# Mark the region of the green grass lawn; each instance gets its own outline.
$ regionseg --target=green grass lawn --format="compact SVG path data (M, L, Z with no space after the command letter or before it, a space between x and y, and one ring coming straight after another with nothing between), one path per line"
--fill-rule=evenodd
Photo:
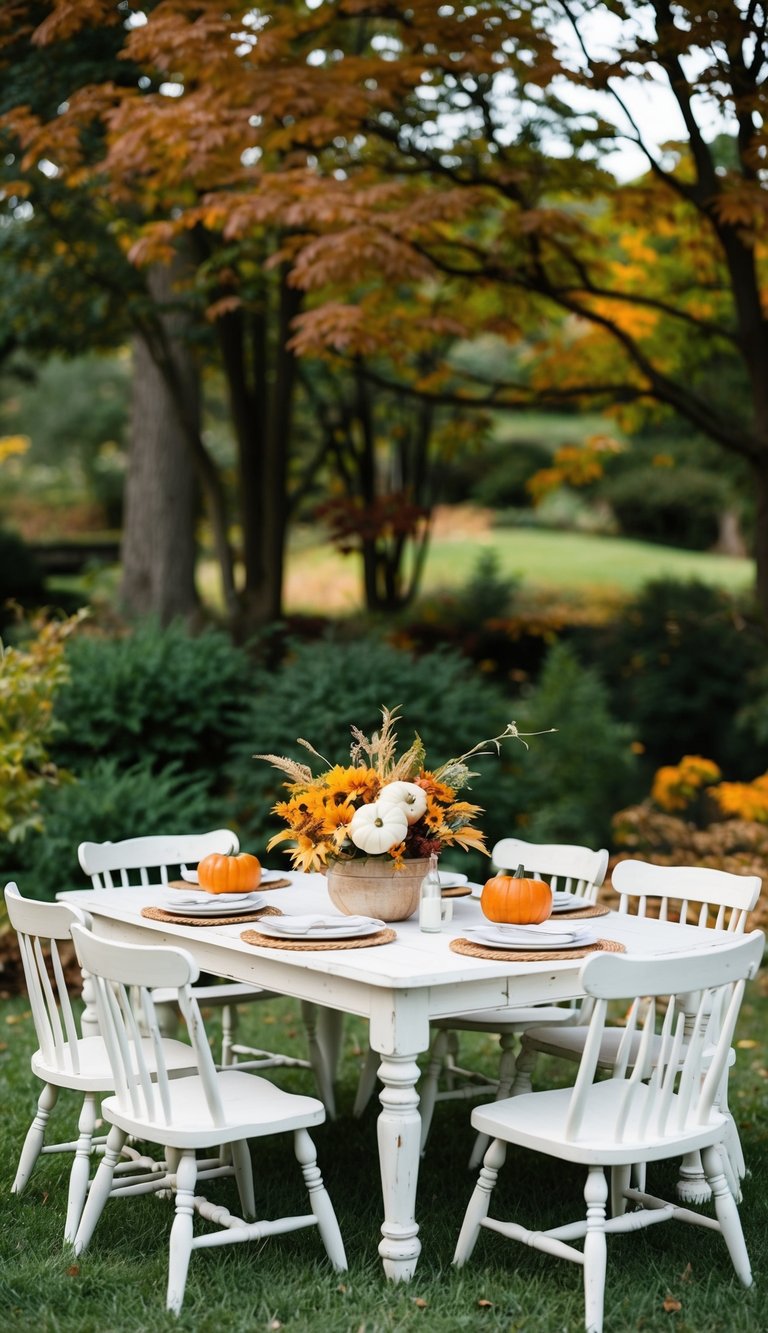
M521 579L527 590L623 596L637 591L649 581L657 578L696 579L736 592L749 589L754 581L754 564L749 560L684 550L603 535L529 527L492 527L472 520L477 512L460 507L442 509L428 551L421 591L422 595L458 588L466 582L480 558L492 550L497 560L500 575ZM317 528L300 527L292 532L287 553L285 601L286 612L353 614L362 608L361 562L353 555L343 556L334 549ZM81 576L59 576L49 581L49 595L78 599L112 600L120 580L118 567L96 569ZM198 583L203 599L215 607L221 604L217 567L205 556L198 565Z
M3 1212L0 1224L0 1306L4 1326L25 1333L153 1333L177 1328L182 1333L249 1333L283 1329L290 1333L477 1333L570 1333L584 1327L580 1270L484 1232L472 1260L460 1273L450 1266L457 1233L475 1177L465 1169L472 1139L467 1102L439 1104L419 1183L418 1212L423 1250L414 1282L396 1287L385 1281L377 1254L381 1208L376 1149L376 1105L358 1123L350 1114L365 1031L359 1020L347 1021L338 1119L315 1132L322 1168L338 1214L350 1264L349 1274L333 1274L313 1231L193 1255L182 1316L177 1321L164 1311L171 1205L157 1197L110 1201L90 1249L76 1261L61 1247L69 1157L56 1155L42 1159L24 1195L8 1194L21 1144L39 1089L27 1066L35 1035L25 1000L15 998L0 1005L0 1073ZM746 1292L734 1277L720 1237L673 1222L609 1242L605 1332L758 1333L766 1328L765 1285L768 1280L768 1210L766 984L758 977L742 1010L731 1098L750 1170L741 1211L757 1285ZM507 1214L548 1225L582 1215L581 1170L511 1149L496 1195ZM257 1194L266 1216L304 1210L302 1183L287 1139L270 1139L253 1145ZM243 1035L263 1045L303 1052L303 1036L296 1002L274 1001L267 1016L243 1012ZM492 1037L463 1038L462 1053L492 1071L497 1061ZM62 1095L53 1119L59 1137L71 1135L73 1100ZM288 1070L271 1075L285 1087L311 1093L309 1072ZM648 1182L661 1193L674 1188L675 1169L665 1167ZM209 1185L210 1195L236 1207L231 1180ZM557 1074L552 1065L538 1071L541 1084Z
M463 585L480 557L490 551L496 555L500 574L521 578L527 585L552 590L617 592L630 595L652 579L664 577L682 580L697 579L734 591L748 590L754 579L754 566L749 560L683 550L614 537L530 528L499 528L467 535L457 511L456 534L452 535L448 519L430 545L422 587L423 594ZM341 556L326 543L313 540L305 533L289 552L285 608L290 611L321 611L325 606L334 612L353 611L360 606L360 563L352 556Z

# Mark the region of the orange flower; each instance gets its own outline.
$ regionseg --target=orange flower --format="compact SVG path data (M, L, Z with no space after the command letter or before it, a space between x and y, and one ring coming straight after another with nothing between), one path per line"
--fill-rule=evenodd
M472 823L482 808L456 798L457 791L473 776L465 761L507 738L523 739L513 722L499 736L481 742L466 754L451 760L434 772L424 768L424 747L418 735L404 755L396 756L396 736L393 729L398 710L382 709L382 727L369 738L354 727L350 766L332 765L316 777L308 766L276 755L259 755L287 774L288 800L277 801L273 809L287 826L268 840L267 851L283 843L291 844L289 853L296 870L320 870L336 858L348 859L361 854L347 833L356 810L377 800L383 786L416 784L426 792L427 802L423 815L408 824L407 836L384 854L399 864L410 858L422 857L452 845L486 851L483 835ZM323 758L309 743L301 742L318 760Z

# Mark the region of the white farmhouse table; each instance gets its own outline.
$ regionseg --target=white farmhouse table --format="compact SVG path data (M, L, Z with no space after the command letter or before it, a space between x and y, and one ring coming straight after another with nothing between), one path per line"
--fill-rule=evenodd
M416 1199L419 1164L420 1122L416 1085L420 1072L416 1058L429 1048L431 1020L454 1013L565 1000L581 996L579 973L583 960L518 963L482 960L453 953L448 942L482 920L477 899L453 899L453 921L436 934L421 933L417 919L396 923L397 940L376 947L306 951L257 948L241 940L242 925L213 924L203 927L167 924L140 916L142 906L159 906L158 887L138 886L105 890L72 890L58 896L89 913L96 933L126 943L176 944L189 952L203 971L237 981L257 985L300 1000L369 1019L370 1044L380 1054L381 1106L377 1128L384 1215L379 1250L386 1275L394 1281L411 1280L421 1248L416 1219ZM600 935L621 942L629 953L654 955L716 945L728 938L724 932L613 913L595 920ZM271 903L287 913L334 912L321 875L292 874L290 887L269 894Z

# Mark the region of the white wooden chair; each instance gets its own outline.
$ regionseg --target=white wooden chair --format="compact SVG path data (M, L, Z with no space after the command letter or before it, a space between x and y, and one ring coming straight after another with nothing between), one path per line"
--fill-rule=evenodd
M71 925L84 919L80 912L63 904L24 899L12 882L5 887L5 900L11 925L16 929L38 1046L31 1058L32 1071L43 1084L35 1114L25 1138L11 1192L22 1193L41 1154L64 1152L73 1153L65 1227L65 1240L73 1243L85 1200L89 1179L91 1154L104 1146L104 1137L95 1134L100 1098L114 1089L112 1070L101 1036L80 1037L64 977L60 946L70 940ZM49 1118L62 1088L78 1093L82 1099L78 1122L78 1137L69 1142L45 1144L45 1136ZM157 1177L153 1175L162 1165L126 1146L118 1171L132 1171L131 1182L134 1188ZM163 1056L171 1074L188 1073L192 1064L188 1045L166 1040ZM154 1054L147 1049L148 1069L154 1074Z
M749 912L756 906L762 883L758 876L743 876L706 867L662 866L627 859L617 864L612 875L613 888L619 895L618 911L637 916L658 915L660 919L726 930L735 935L744 934ZM526 1032L523 1037L512 1093L517 1095L531 1091L533 1070L539 1053L571 1060L580 1060L586 1039L590 1005L582 1007L579 1024L566 1029L546 1024ZM720 1093L720 1108L727 1117L726 1148L726 1168L735 1195L739 1193L738 1181L745 1176L745 1164L737 1130L727 1106L727 1070ZM710 1195L698 1156L683 1161L678 1189L679 1198L690 1203L704 1203ZM602 1068L610 1068L625 1029L608 1026L603 1035L598 1060ZM691 996L688 1005L690 1019L696 1011L697 997Z
M495 1095L499 1100L509 1095L516 1072L515 1048L520 1035L541 1024L570 1025L578 1020L578 1010L573 1007L543 1006L455 1014L431 1023L436 1032L420 1087L421 1149L425 1150L436 1102L456 1098ZM570 891L587 906L594 903L606 872L609 854L605 848L595 851L584 846L563 844L539 845L510 837L499 841L492 850L492 862L498 870L514 870L522 863L530 875L547 881L554 891ZM498 1077L495 1081L456 1065L457 1031L494 1033L498 1035L501 1049ZM472 1169L479 1164L488 1141L479 1135L474 1145L469 1164ZM441 1077L446 1081L445 1090L438 1089Z
M719 1144L727 1127L715 1100L728 1063L733 1033L747 978L756 975L766 941L760 931L719 946L656 958L595 953L582 967L581 984L594 1003L575 1083L572 1088L535 1092L474 1108L472 1124L492 1139L462 1226L453 1262L461 1266L471 1257L481 1226L583 1267L586 1330L590 1333L602 1331L608 1234L633 1231L674 1218L721 1232L741 1284L751 1286L752 1278L737 1205L724 1174ZM542 1231L489 1216L492 1193L509 1143L586 1167L586 1219ZM628 1186L633 1165L669 1159L694 1151L701 1152L716 1211L716 1220ZM639 1027L627 1026L609 1079L595 1082L610 1000L651 996ZM689 994L699 996L692 1033L686 1040ZM612 1168L612 1218L606 1219L608 1191L604 1168ZM638 1043L634 1061L628 1059L629 1048ZM583 1238L583 1252L572 1243ZM625 1212L627 1201L638 1211Z
M82 842L78 849L79 863L97 890L135 885L166 884L211 853L227 854L239 851L238 837L232 830L218 829L202 834L146 836L105 843ZM239 1061L247 1068L298 1067L313 1068L322 1091L325 1075L322 1057L310 1027L310 1061L236 1043L237 1004L275 999L275 992L241 983L224 981L208 985L202 984L194 991L200 1004L221 1008L222 1044L220 1061L222 1068ZM94 1026L87 978L84 997L87 1005L84 1027ZM171 1001L170 991L163 996L162 989L155 997L155 1005Z
M308 1127L322 1123L326 1113L319 1099L287 1093L259 1076L234 1067L216 1071L192 985L200 974L192 957L182 950L163 946L129 946L106 941L77 924L71 931L81 965L92 975L98 1016L112 1067L115 1094L102 1102L102 1116L112 1127L77 1230L75 1252L86 1249L112 1189L114 1168L129 1135L163 1146L169 1167L161 1186L173 1193L176 1212L170 1233L167 1308L177 1314L181 1309L191 1253L194 1249L253 1240L316 1225L335 1269L347 1269L344 1247L333 1208L322 1181ZM229 1147L242 1210L248 1219L257 1215L248 1139L292 1131L295 1151L309 1195L310 1214L249 1222L196 1193L199 1178L196 1151ZM196 1065L195 1074L171 1081L163 1066L163 1040L159 1031L153 996L159 986L172 987L188 1032ZM157 1051L157 1078L150 1078L137 1014L129 991L138 989L141 1022ZM194 1235L195 1214L219 1229Z

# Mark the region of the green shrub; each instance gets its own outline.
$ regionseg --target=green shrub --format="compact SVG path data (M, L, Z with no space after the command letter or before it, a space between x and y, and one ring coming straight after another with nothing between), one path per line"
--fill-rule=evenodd
M20 841L30 829L41 827L41 797L46 788L57 784L61 775L51 756L57 729L53 708L55 698L67 677L64 653L66 639L80 623L81 616L59 621L40 616L27 625L17 626L20 642L6 647L0 640L0 838L12 843Z
M735 715L749 702L751 672L765 661L765 635L730 595L701 582L653 581L617 617L599 642L597 664L610 690L615 714L631 723L652 767L677 762L682 754L706 754L735 777L754 775L754 744L748 734L740 733L734 726Z
M626 471L605 480L600 493L611 506L624 536L696 550L710 549L718 540L720 513L728 506L730 491L718 476L690 466L667 468L648 466Z
M21 537L16 533L0 528L0 627L9 623L13 616L5 604L11 599L25 606L41 605L45 596L45 584L43 575L33 553Z
M519 591L521 581L518 576L502 573L498 554L492 547L478 555L466 581L454 594L445 596L443 600L443 615L447 622L463 628L468 627L475 630L485 621L503 616L511 611Z
M508 441L502 450L497 448L488 460L478 471L470 492L471 499L484 506L501 509L513 507L530 508L532 504L532 497L526 486L527 481L536 472L552 464L552 452L546 446L532 441Z
M80 780L46 792L41 800L44 831L29 835L14 851L14 860L20 867L20 886L25 895L48 900L63 890L87 886L77 859L77 848L81 841L112 841L135 836L204 830L227 823L222 805L208 796L204 777L190 778L176 763L155 771L147 760L126 768L113 758L97 759Z
M631 729L611 714L608 693L595 670L583 667L570 647L560 644L551 647L538 682L516 711L519 730L530 733L555 725L557 734L529 741L534 750L523 758L516 754L509 756L513 772L505 790L505 799L513 798L507 814L509 832L513 824L520 835L535 841L575 842L597 847L608 844L612 814L621 803L638 796L643 784L632 745Z
M234 646L225 633L211 629L194 638L179 623L163 630L149 622L122 638L82 637L68 646L67 659L71 680L58 694L55 717L67 729L56 745L56 758L77 773L86 772L96 754L108 755L125 767L144 759L157 769L171 762L180 762L187 771L205 771L209 785L215 785L233 739L241 732L241 707L249 691L252 666L245 651Z

